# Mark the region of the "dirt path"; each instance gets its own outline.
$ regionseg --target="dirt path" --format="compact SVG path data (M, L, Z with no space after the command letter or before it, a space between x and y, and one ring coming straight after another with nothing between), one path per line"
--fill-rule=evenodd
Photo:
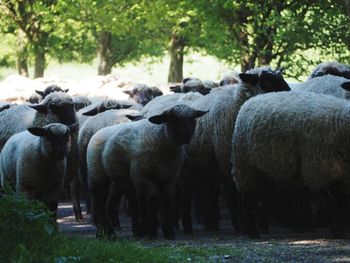
M162 238L160 233L157 241L148 242L144 245L155 246L167 245L172 246L183 246L185 245L207 247L222 246L233 248L242 252L238 255L226 255L215 257L210 261L217 262L350 262L350 240L345 240L331 239L327 229L323 229L315 232L302 234L296 234L285 228L271 228L271 234L262 235L261 240L250 240L245 237L235 235L232 228L227 220L222 220L220 223L220 232L208 232L203 230L201 226L195 224L195 235L191 236L186 236L179 230L176 231L176 241L167 241ZM58 220L60 231L69 235L90 237L94 239L95 231L94 226L90 224L90 216L83 213L86 219L86 223L76 223L72 212L72 207L71 203L60 203L58 213ZM123 212L120 217L121 223L121 230L117 231L118 238L125 238L133 240L129 218Z

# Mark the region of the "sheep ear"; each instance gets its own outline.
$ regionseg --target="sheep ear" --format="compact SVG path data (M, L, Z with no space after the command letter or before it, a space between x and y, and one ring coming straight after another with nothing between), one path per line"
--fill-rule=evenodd
M259 80L259 78L258 74L241 73L240 72L239 76L241 80L245 83L251 84L253 86L257 85Z
M75 123L68 126L68 128L69 128L71 133L74 133L79 127L79 123Z
M41 104L36 104L38 105L27 105L30 107L38 111L39 112L46 114L47 112L47 107L45 105Z
M196 110L195 109L194 116L192 117L196 118L200 117L209 112L209 110L206 111Z
M124 93L129 95L130 97L132 95L132 91L128 90L123 91Z
M137 121L143 119L143 115L135 115L137 116L130 115L126 115L126 117L132 121Z
M162 114L153 116L148 119L151 123L156 124L161 124L167 121L168 120L168 116L167 111L164 111Z
M120 105L121 109L127 109L131 107L133 105L129 104L129 105L122 104Z
M28 131L32 134L36 136L44 136L45 134L45 129L43 128L34 127L30 127L29 129L28 127Z
M93 116L97 114L98 113L97 108L98 107L94 107L94 108L90 110L83 113L82 114L82 115L87 116Z
M41 96L44 96L44 92L42 91L35 90L35 92Z
M341 84L341 87L346 90L349 91L350 91L350 82L345 82Z
M181 87L182 86L179 85L175 86L169 87L170 90L176 93L181 93Z
M226 81L225 80L221 80L219 84L219 86L225 86L226 85Z
M70 90L68 89L63 90L64 93L66 93Z
M184 79L183 80L183 84L184 84L190 80L193 79L189 77Z

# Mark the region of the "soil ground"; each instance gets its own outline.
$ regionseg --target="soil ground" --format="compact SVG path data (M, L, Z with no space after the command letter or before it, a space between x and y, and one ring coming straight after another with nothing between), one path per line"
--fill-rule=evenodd
M216 256L209 260L213 262L350 262L350 240L332 239L329 233L328 229L321 229L314 232L299 234L293 233L289 228L272 227L269 234L263 234L261 239L257 240L252 240L235 234L229 220L220 220L220 231L216 232L209 232L204 230L202 225L194 225L195 234L192 236L185 236L181 230L176 230L176 241L168 241L163 239L159 230L159 238L155 241L145 241L145 246L192 246L204 247L223 246L236 249L242 252L240 255L228 255ZM72 213L72 207L71 203L60 203L58 211L58 221L60 231L72 236L82 236L90 238L94 238L95 232L95 228L90 222L90 215L86 215L84 204L82 206L85 218L85 223L80 223L76 222ZM130 218L121 210L120 218L121 226L121 230L117 231L117 236L122 239L137 240L132 235L131 231Z

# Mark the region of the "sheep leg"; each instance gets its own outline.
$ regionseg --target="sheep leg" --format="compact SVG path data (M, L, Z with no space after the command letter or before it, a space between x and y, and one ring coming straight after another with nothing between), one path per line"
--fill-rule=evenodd
M176 183L176 179L173 179L173 180L169 182L161 188L160 195L161 206L162 218L162 228L165 240L166 239L171 240L175 239L175 235L173 226L174 226L173 220L174 218L175 199Z
M106 210L109 223L110 227L114 229L120 228L119 215L119 205L122 194L120 190L115 185L115 183L113 183L110 185L108 198L106 202Z
M334 204L335 210L333 216L333 220L330 227L330 231L332 235L336 238L345 238L346 236L345 225L346 227L346 213L347 209L346 209L349 202L349 198L347 195L340 192L339 189L334 189L336 190L331 192L334 197Z
M226 202L230 212L231 216L231 223L236 233L240 233L242 231L241 228L241 221L239 209L239 195L236 187L232 179L233 178L226 177L226 175L223 179L223 186L224 194L226 198Z
M139 223L139 218L138 213L137 202L136 193L134 189L130 190L126 190L128 191L126 193L129 204L130 210L131 208L132 227L132 232L134 236L139 237L143 236L144 234L142 231L142 229Z
M75 220L78 222L84 222L84 218L81 211L80 200L79 195L80 197L80 184L79 179L80 178L76 177L70 182L70 191L73 205L73 209L75 217Z
M154 239L158 238L157 237L158 218L158 214L159 210L158 201L159 199L157 195L151 195L147 197L148 213L148 221L147 219L148 224L148 228L149 238Z
M204 223L206 230L211 231L216 231L219 229L218 222L218 215L219 211L218 206L218 185L217 178L212 176L204 178L203 177L204 184L202 190L202 195L203 199L202 206L203 204L201 211L202 209Z
M188 185L185 185L183 190L182 191L182 200L181 202L183 206L182 211L183 211L182 216L182 221L184 233L187 235L191 235L193 234L193 230L191 214L191 207L192 197L192 193Z
M242 221L244 224L244 229L246 234L251 238L260 238L260 235L256 227L255 222L255 212L254 214L255 208L255 199L254 192L246 192L242 193Z
M96 182L96 180L91 183L91 191L90 189L91 201L92 219L97 229L96 234L96 238L102 238L111 235L113 231L110 226L108 221L106 209L106 203L108 198L109 192L107 189L109 188L109 183L106 179L104 182Z

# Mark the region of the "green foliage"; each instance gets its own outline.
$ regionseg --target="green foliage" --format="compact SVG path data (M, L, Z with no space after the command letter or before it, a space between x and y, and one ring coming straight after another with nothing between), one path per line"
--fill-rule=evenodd
M43 204L36 201L29 201L24 195L7 192L0 197L0 262L53 262L53 252L56 245L57 231L56 233L55 228L50 222L50 216Z

